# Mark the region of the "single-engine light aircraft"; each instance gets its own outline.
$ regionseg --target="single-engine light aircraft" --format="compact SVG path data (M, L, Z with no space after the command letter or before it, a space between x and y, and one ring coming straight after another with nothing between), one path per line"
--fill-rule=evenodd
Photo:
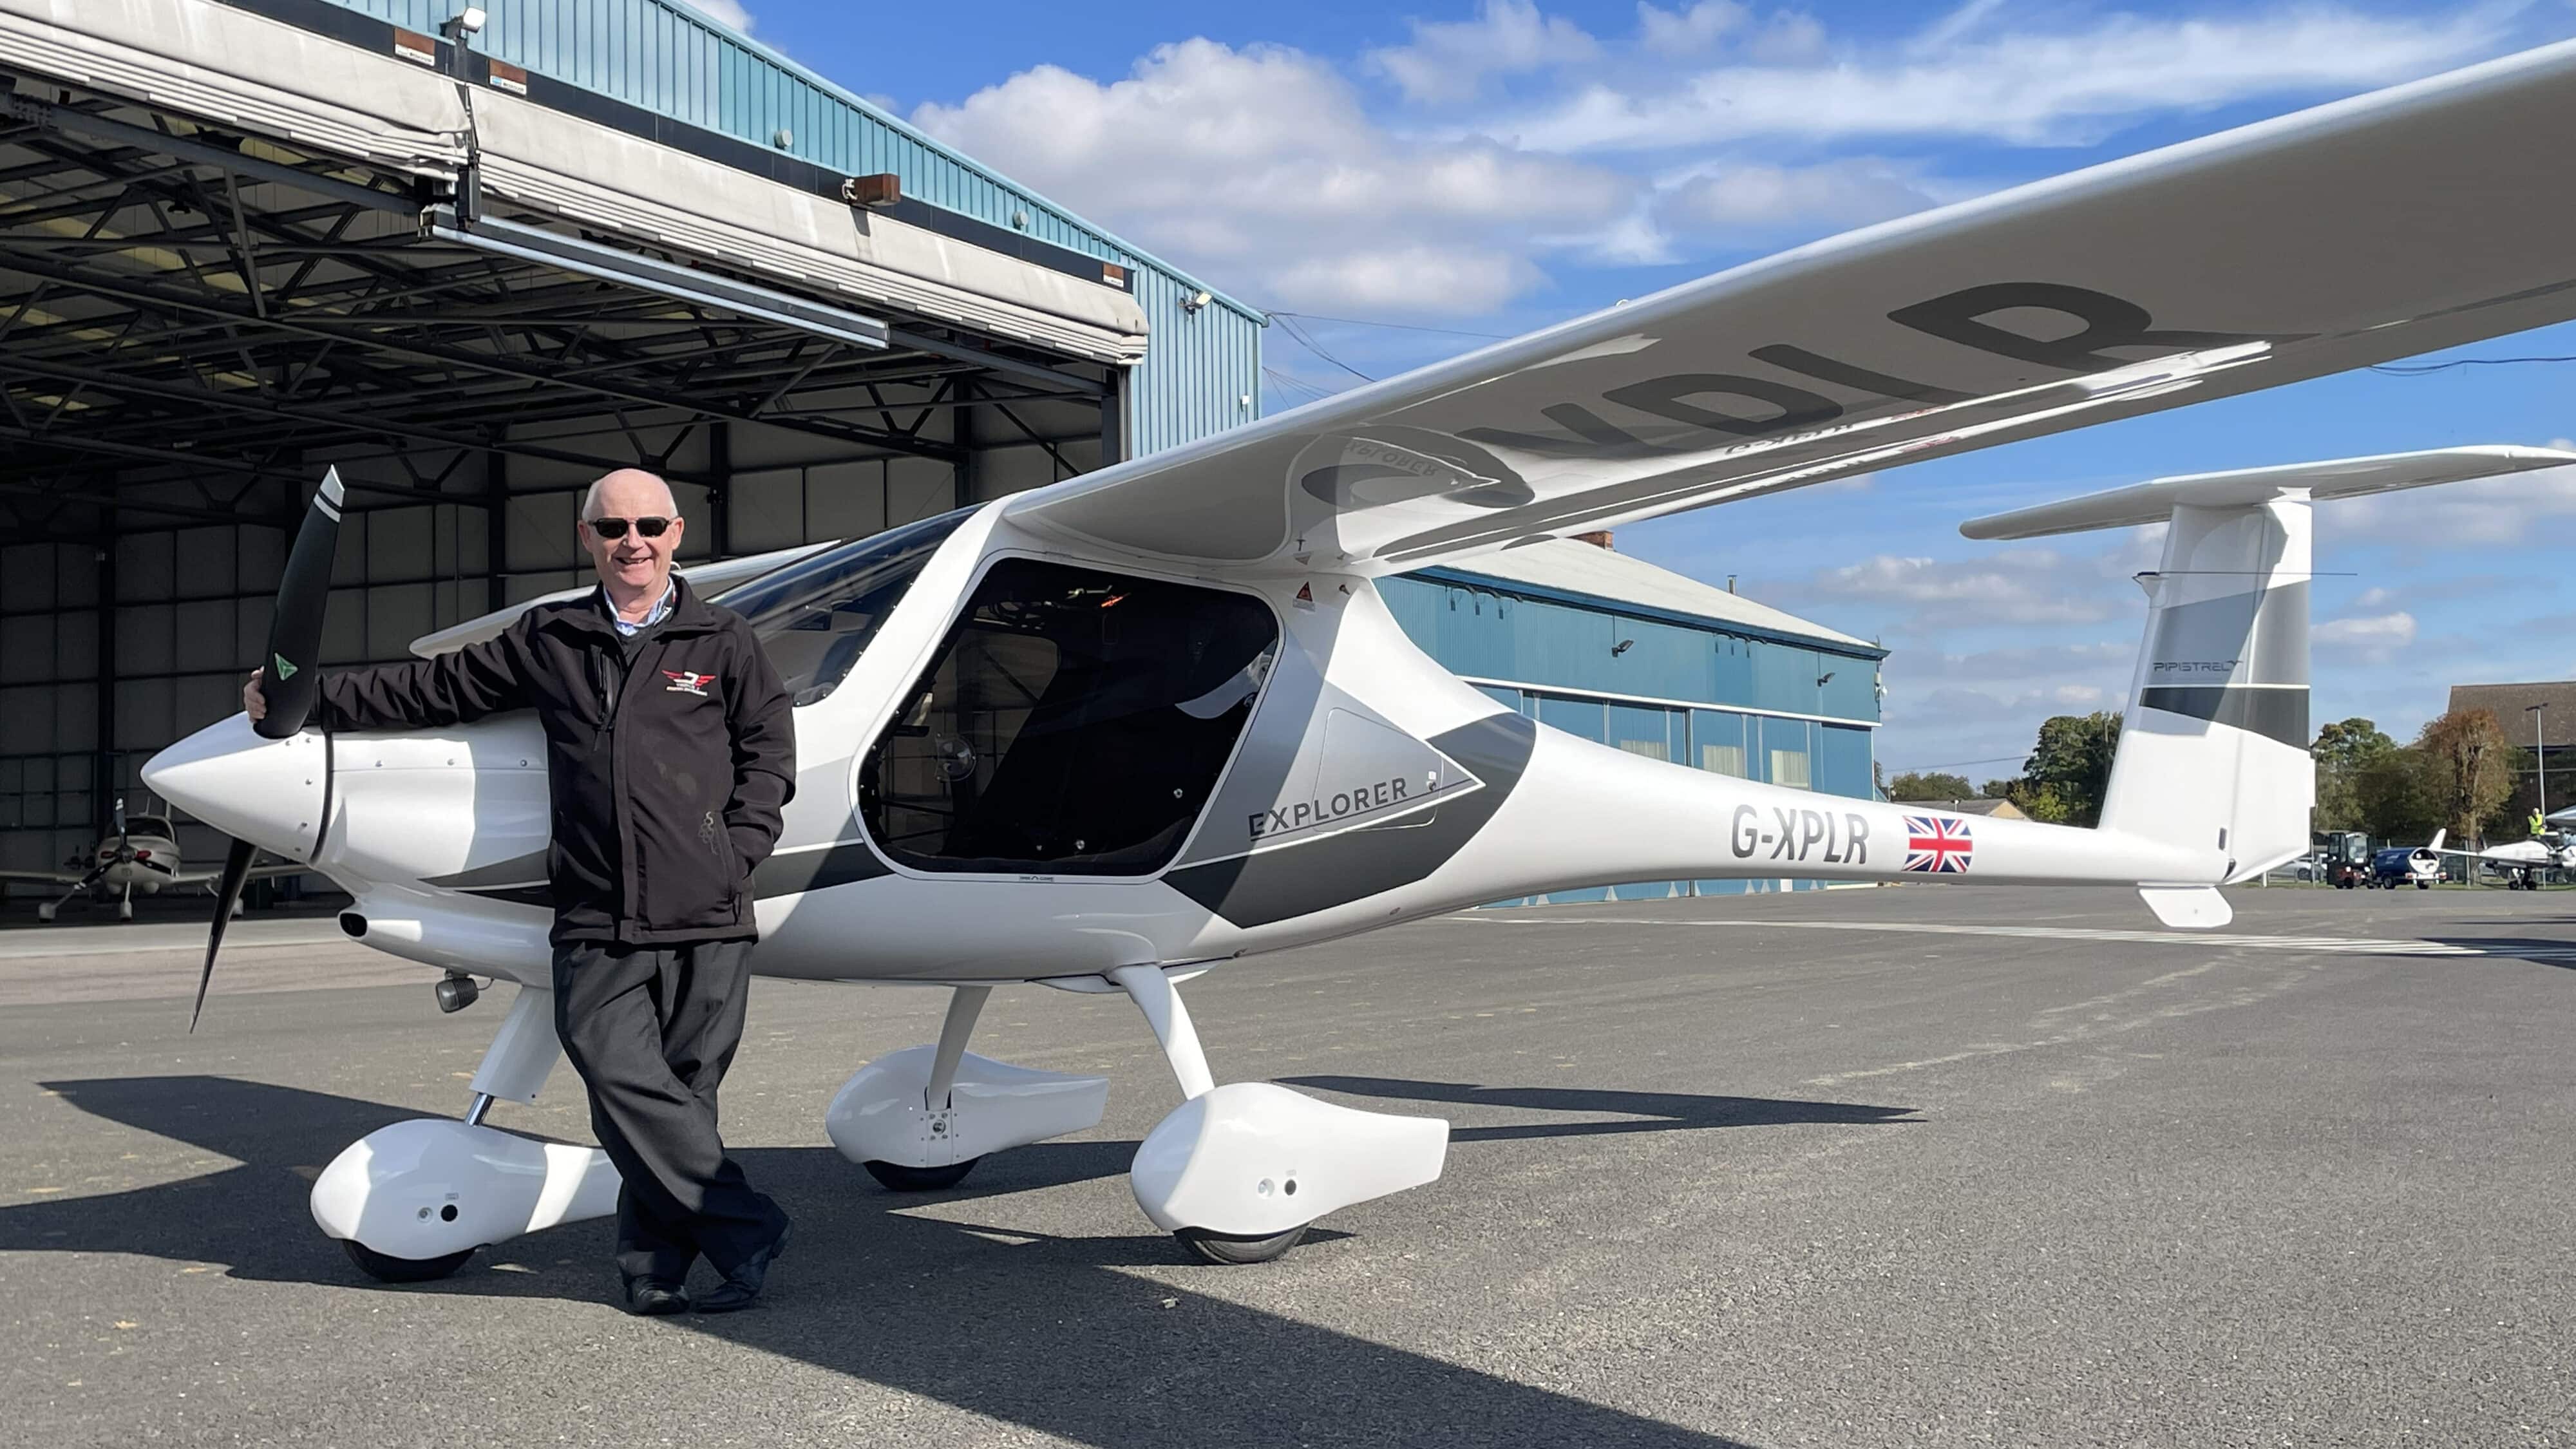
M52 923L62 906L80 898L114 897L120 920L133 920L135 894L150 896L172 887L202 886L214 891L222 877L222 871L186 867L170 819L159 814L127 814L123 798L114 803L112 829L84 855L53 871L0 870L0 880L65 886L62 897L38 905L39 920ZM292 862L252 866L246 879L306 874L309 867ZM230 896L232 913L239 914L239 895Z
M1927 883L2127 883L2168 926L2217 927L2230 917L2220 890L2306 849L2310 508L2315 501L2576 461L2546 449L2464 448L2170 478L1970 524L1977 539L2168 524L2101 827L2078 829L1810 794L1647 759L1546 729L1445 673L1395 625L1375 580L1435 563L2294 381L2576 316L2576 44L2532 52L1831 239L1156 454L811 555L723 594L756 628L795 698L800 777L777 853L752 872L764 975L946 986L953 996L939 1039L859 1066L826 1113L836 1147L897 1189L951 1185L985 1155L1097 1123L1108 1082L1002 1063L966 1050L992 988L1022 982L1131 997L1160 1043L1185 1100L1139 1146L1130 1182L1145 1215L1211 1261L1275 1258L1323 1215L1439 1176L1446 1122L1352 1110L1264 1082L1217 1083L1177 987L1213 966L1504 898L1621 881L1732 876ZM481 1245L611 1209L618 1183L603 1154L480 1126L495 1100L532 1101L558 1056L548 1000L548 794L538 727L522 714L397 735L303 730L339 501L336 478L315 494L276 605L267 718L222 721L161 753L145 772L154 789L240 841L310 865L350 892L349 935L428 966L519 983L461 1120L405 1121L352 1144L314 1182L313 1215L372 1274L407 1279L448 1273Z
M2448 849L2441 852L2470 862L2467 868L2503 878L2507 889L2540 890L2544 873L2551 870L2576 871L2576 839L2561 831L2550 831L2528 839L2491 846L2479 851Z

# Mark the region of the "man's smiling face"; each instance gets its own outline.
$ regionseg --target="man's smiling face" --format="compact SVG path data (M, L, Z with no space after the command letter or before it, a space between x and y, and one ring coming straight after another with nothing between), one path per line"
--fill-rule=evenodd
M581 543L613 597L657 599L667 585L673 559L684 534L684 524L667 484L652 473L629 469L609 473L596 484L587 499L579 532ZM591 522L598 518L624 519L630 524L619 538L602 538ZM657 537L646 537L632 521L646 516L668 519L668 527Z

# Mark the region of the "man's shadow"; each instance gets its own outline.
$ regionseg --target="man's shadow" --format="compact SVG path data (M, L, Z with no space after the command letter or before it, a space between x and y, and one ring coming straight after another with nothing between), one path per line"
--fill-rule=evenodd
M749 1149L744 1166L797 1213L800 1236L770 1301L750 1314L673 1320L675 1330L704 1333L1083 1443L1124 1446L1229 1443L1389 1444L1439 1435L1461 1442L1607 1444L1724 1449L1730 1441L1188 1291L1136 1273L1186 1261L1169 1236L1063 1237L906 1211L1115 1176L1126 1172L1135 1142L1042 1142L993 1156L957 1189L935 1194L884 1194L828 1148ZM308 1222L309 1175L356 1137L419 1112L320 1093L201 1075L57 1082L45 1084L84 1111L235 1159L240 1165L177 1183L0 1208L0 1252L99 1252L226 1264L232 1277L342 1285L354 1290L614 1302L607 1221L574 1224L496 1246L449 1280L398 1289L372 1283ZM1312 1078L1307 1085L1386 1096L1654 1116L1654 1121L1461 1130L1460 1140L1816 1122L1885 1122L1909 1109L1747 1099ZM1295 1272L1296 1253L1275 1268L1193 1270L1214 1274ZM1315 1232L1302 1254L1344 1235Z

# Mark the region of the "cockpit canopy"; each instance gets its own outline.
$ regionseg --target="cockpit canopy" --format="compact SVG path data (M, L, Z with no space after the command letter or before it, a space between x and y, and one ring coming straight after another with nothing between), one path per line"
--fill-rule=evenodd
M797 707L826 699L842 681L940 545L976 511L971 506L917 522L814 556L725 593L716 600L746 617Z

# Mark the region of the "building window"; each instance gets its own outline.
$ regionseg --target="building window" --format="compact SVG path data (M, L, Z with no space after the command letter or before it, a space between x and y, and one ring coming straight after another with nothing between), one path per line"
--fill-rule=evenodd
M1700 749L1700 767L1704 770L1741 779L1747 777L1746 754L1744 746L1733 744L1705 744Z
M1670 761L1666 741L1641 739L1620 739L1617 747L1625 752L1660 761Z
M1807 751L1774 749L1769 752L1770 770L1770 783L1788 788L1811 789L1810 757Z

